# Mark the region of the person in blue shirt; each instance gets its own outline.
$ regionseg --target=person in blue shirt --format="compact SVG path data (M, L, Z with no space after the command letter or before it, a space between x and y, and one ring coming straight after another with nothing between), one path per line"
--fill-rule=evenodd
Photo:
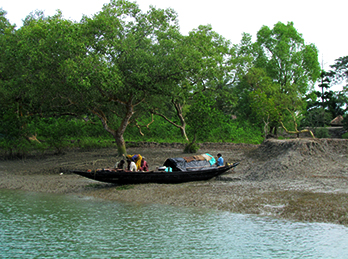
M224 160L221 154L219 152L217 155L218 158L216 164L219 168L219 166L224 166Z

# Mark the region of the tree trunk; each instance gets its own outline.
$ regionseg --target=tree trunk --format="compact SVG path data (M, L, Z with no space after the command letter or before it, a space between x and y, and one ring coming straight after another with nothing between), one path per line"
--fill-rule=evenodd
M187 142L189 140L186 133L186 124L182 111L182 106L178 103L176 103L173 101L174 106L177 112L177 115L179 118L182 126L180 127L179 127L181 131L182 136L184 137Z
M173 101L172 102L177 112L177 115L181 123L181 125L179 125L175 123L168 118L164 115L156 112L154 111L152 111L152 113L161 117L174 126L180 129L181 134L185 139L186 141L190 141L189 140L186 133L186 124L182 111L182 107L180 104Z
M127 155L125 142L123 136L123 135L129 123L129 121L133 114L133 106L130 99L130 101L128 102L123 104L126 106L126 113L122 120L122 121L119 127L116 131L114 129L110 128L107 122L107 119L105 115L101 110L97 110L97 109L92 110L93 114L97 115L101 121L103 126L105 130L111 134L114 138L116 143L118 152L118 156Z
M264 138L266 139L268 132L269 119L269 115L268 114L267 121L263 118L264 126Z
M117 146L118 156L122 156L123 154L125 155L127 154L125 140L124 142L123 134L117 134L117 132L114 136L115 141Z
M183 139L184 137L186 141L190 141L189 140L186 133L185 126L181 127L180 128L181 133L183 137Z
M192 142L187 144L184 150L184 152L191 153L196 153L199 148L199 147L195 145L196 139L196 133L194 133L194 137L192 141Z

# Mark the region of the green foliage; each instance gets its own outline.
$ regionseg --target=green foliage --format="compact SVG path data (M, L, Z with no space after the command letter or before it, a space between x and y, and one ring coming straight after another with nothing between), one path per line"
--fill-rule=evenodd
M28 143L28 142L21 139L11 139L11 140L0 137L0 150L2 151L3 155L11 158L14 157L21 158L27 156L29 152L33 150L33 146Z
M37 119L36 124L37 129L36 130L39 139L46 145L55 149L59 153L63 152L63 149L73 145L88 149L93 148L104 147L109 146L109 144L112 140L111 136L104 130L102 128L99 121L94 122L91 119L87 121L80 119L64 117L53 118L43 119Z
M18 110L14 108L7 110L4 109L0 110L1 113L2 111L1 118L1 124L0 133L3 137L4 138L9 140L13 139L17 139L24 138L27 132L27 128L23 127L27 122L26 118L18 115Z
M243 80L244 84L250 89L250 91L247 98L251 109L252 116L263 122L264 126L264 135L268 135L269 127L273 127L277 125L281 118L280 114L284 112L282 109L284 105L280 105L280 100L284 101L284 97L287 95L282 95L279 84L273 82L273 80L269 77L264 69L256 68L251 68L245 76Z
M196 134L198 138L202 139L211 137L211 133L210 129L217 126L223 120L221 120L223 116L221 112L215 109L215 101L210 96L206 96L199 92L195 97L194 102L189 108L189 111L187 115L187 122L190 126L190 128L195 136Z
M266 68L267 74L281 86L283 91L287 92L292 88L294 88L296 92L303 95L308 91L309 87L315 83L320 74L320 66L318 60L318 52L315 46L311 44L307 45L305 44L301 34L295 29L294 25L291 21L286 25L280 22L279 22L271 29L264 25L257 33L257 40L255 44L255 49L257 53L256 67Z
M169 143L173 142L177 142L183 138L180 133L176 127L171 124L160 118L155 116L153 121L151 124L151 117L145 115L142 117L138 118L138 124L140 128L143 135L140 134L140 129L133 124L129 125L124 135L125 141L137 141L158 142L165 142Z
M31 146L27 139L31 135L31 131L28 125L28 117L20 116L20 111L18 106L12 104L12 107L8 107L9 109L0 108L0 118L1 122L0 131L0 147L6 152L8 156L14 156L21 157L25 156L31 148Z
M144 14L137 4L129 1L112 0L91 18L86 16L78 23L63 18L63 14L59 10L55 15L47 17L41 12L30 14L24 21L23 26L16 30L5 17L6 13L0 9L0 96L2 106L0 110L0 135L1 147L11 153L23 154L33 149L53 149L58 153L69 147L92 148L116 145L119 152L125 153L125 141L187 142L188 137L197 136L197 142L211 142L262 143L264 126L274 127L281 120L292 121L290 114L300 114L304 106L302 96L316 80L318 73L317 51L314 45L306 45L304 40L291 23L286 25L279 22L271 29L264 25L258 33L256 42L252 43L250 34L244 34L240 44L231 47L230 42L213 30L211 26L199 26L186 36L180 33L176 12L171 9L157 9L153 7ZM341 77L346 74L346 59L341 59L335 68ZM28 137L36 134L41 143L29 142ZM338 109L331 101L330 112ZM339 95L332 95L330 100L338 99ZM150 114L157 114L153 122ZM348 100L342 97L339 104ZM198 148L194 145L190 145L193 151Z
M199 151L200 145L196 143L190 143L186 145L184 149L184 152L187 153L197 153L198 149Z
M67 146L66 137L69 131L70 131L69 124L70 123L66 123L64 119L60 118L50 118L45 121L45 122L44 126L40 125L37 132L43 139L48 146L55 148L58 153L62 153L63 152L63 148Z
M335 60L335 64L331 65L332 71L330 71L329 75L330 79L334 81L335 84L341 83L345 81L346 83L346 85L344 87L344 91L347 92L348 90L348 56L344 56Z
M338 75L333 71L328 72L322 71L319 85L318 85L321 89L321 91L312 91L307 94L305 99L307 104L306 110L303 114L302 125L310 127L323 127L329 125L330 121L340 115L344 115L344 114L347 109L347 101L348 99L346 93L343 91L334 91L328 90L335 82L335 77Z
M92 137L86 137L86 136L81 139L78 140L77 144L80 148L88 150L89 149L94 149L110 147L114 146L116 145L112 143L113 141L111 138L107 139Z
M342 121L344 129L347 130L348 130L348 114L347 114L343 117L343 121Z
M318 91L314 91L312 92L307 95L307 109L310 113L311 110L320 109L324 111L329 114L331 119L344 114L344 107L347 102L347 98L345 94L343 92L333 91L329 90L331 91L326 91L321 93Z
M260 125L264 123L265 133L269 129L276 129L279 125L280 121L292 120L292 116L287 116L287 114L300 114L304 107L304 102L301 98L316 81L320 74L320 69L317 50L314 45L306 45L300 33L299 34L290 21L287 25L279 22L271 29L265 25L257 32L257 41L246 49L246 53L251 53L255 57L253 61L254 67L245 72L237 86L237 91L239 102L237 110L241 116L246 117L251 121L255 122Z
M247 121L238 120L234 120L230 119L225 121L227 122L223 124L222 123L220 131L217 127L216 130L216 137L215 141L208 141L211 142L228 142L239 143L260 144L264 140L263 135L262 128L254 125Z
M331 114L328 111L321 108L313 108L315 109L308 110L308 111L304 113L304 115L301 120L301 126L304 127L324 127L328 125L333 118Z
M245 143L260 144L263 140L262 128L253 125L247 121L234 119L229 115L220 114L216 123L209 124L207 123L201 133L201 135L197 135L197 143L208 142L224 142ZM125 140L130 141L171 143L174 142L186 142L182 137L176 127L165 121L155 117L154 122L147 127L142 127L142 131L145 136L140 135L138 127L128 127L125 136ZM195 129L188 125L187 128L188 133L193 136ZM145 119L141 120L145 126L150 121Z
M81 119L69 118L53 118L49 119L37 119L28 124L27 128L32 132L37 133L37 138L41 143L33 141L29 142L25 137L19 138L10 138L3 133L8 128L8 124L4 124L5 128L1 127L0 143L2 152L8 156L17 156L22 157L35 150L42 152L53 149L58 153L62 152L66 149L75 147L85 149L91 149L109 147L115 147L114 139L104 131L98 123L89 123ZM192 146L192 150L187 152L196 152L200 148L198 143L205 142L223 142L246 143L259 144L263 141L261 129L254 126L247 122L230 119L226 116L222 123L217 127L213 125L206 127L207 133L202 137L197 139L197 143ZM185 142L175 127L170 124L158 119L145 130L143 130L144 136L140 136L138 128L130 126L126 132L127 141L138 142L158 142L162 143Z
M318 127L320 128L315 128L314 132L313 132L316 137L319 138L328 138L330 137L328 128L324 127Z

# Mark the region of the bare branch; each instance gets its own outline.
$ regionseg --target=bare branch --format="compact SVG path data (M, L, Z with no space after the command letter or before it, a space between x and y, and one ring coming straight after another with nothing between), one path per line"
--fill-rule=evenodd
M144 136L144 135L141 129L143 127L147 127L145 128L149 129L149 126L154 122L154 118L152 113L151 116L152 119L151 122L147 123L149 124L143 125L139 125L138 121L136 119L135 122L135 128L136 126L139 130L139 134L142 136Z
M300 130L302 131L297 130L297 127L295 131L291 131L287 130L282 121L280 121L282 128L289 134L297 134L298 137L300 133L304 133L309 132L311 134L312 138L316 138L315 137L312 131L308 129Z

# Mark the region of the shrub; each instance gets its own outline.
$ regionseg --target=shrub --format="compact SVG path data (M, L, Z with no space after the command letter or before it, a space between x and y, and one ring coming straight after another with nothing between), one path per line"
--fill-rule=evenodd
M330 137L328 128L323 127L319 127L320 128L316 128L314 131L314 135L318 138L328 138Z
M343 122L343 128L346 130L348 130L348 114L346 114L343 118L342 124Z
M85 137L78 142L79 147L83 148L84 149L89 149L100 148L109 147L113 145L111 139L96 138L86 137Z
M197 151L198 151L200 147L199 144L195 143L190 143L186 145L184 149L184 152L187 153L197 153Z

